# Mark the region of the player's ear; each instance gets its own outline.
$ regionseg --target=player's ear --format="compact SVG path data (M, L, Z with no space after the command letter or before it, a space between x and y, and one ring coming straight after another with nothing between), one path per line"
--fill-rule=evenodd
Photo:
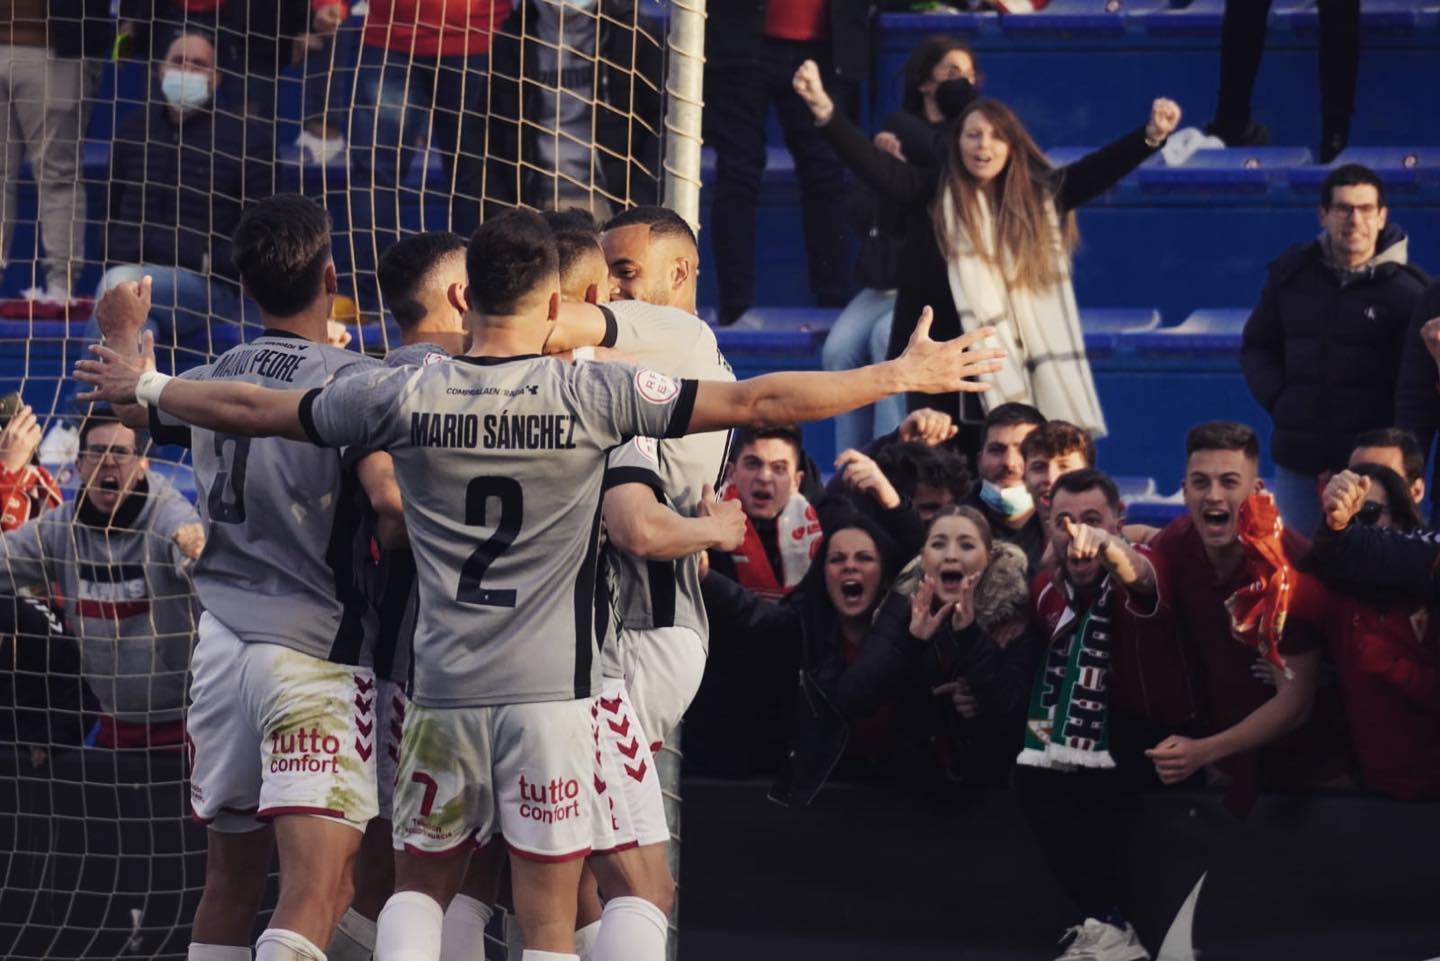
M468 313L467 293L468 289L466 285L455 281L446 288L446 300L451 307L463 315Z
M599 285L592 283L586 289L584 297L585 302L592 305L598 304L599 300Z
M671 288L677 290L682 289L693 274L693 265L687 257L681 256L674 259L672 267L672 273Z
M548 320L555 323L558 319L561 300L560 292L556 291L550 295L548 309Z
M338 276L333 261L329 261L326 265L323 275L325 293L332 296L337 294L338 290Z

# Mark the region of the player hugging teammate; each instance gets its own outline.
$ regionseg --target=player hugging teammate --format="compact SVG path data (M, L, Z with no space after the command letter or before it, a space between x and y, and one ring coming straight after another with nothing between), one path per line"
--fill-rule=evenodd
M466 353L384 365L320 344L336 284L324 211L301 197L280 196L251 207L236 234L236 258L247 292L265 311L266 336L232 351L274 350L302 358L281 384L239 358L172 378L154 372L149 338L135 342L148 308L146 287L125 284L100 307L107 345L77 368L93 400L107 400L156 430L189 435L211 537L195 573L206 615L195 657L192 723L196 816L212 819L205 895L195 920L194 961L244 959L274 836L280 852L281 900L255 951L260 961L321 958L353 896L352 870L366 825L376 814L376 636L386 611L364 569L373 539L389 553L408 545L415 571L414 631L393 800L394 891L379 914L373 950L382 961L480 957L487 882L504 850L527 961L575 958L578 891L586 859L607 901L591 955L601 961L663 958L670 879L663 859L664 821L648 738L627 687L658 662L654 644L619 649L606 595L599 586L602 517L647 558L645 593L676 597L675 608L627 637L678 624L679 594L695 551L734 536L725 516L681 517L665 501L688 510L719 456L667 473L667 445L685 435L716 434L737 426L820 420L900 391L978 390L998 351L971 348L988 330L940 344L929 339L926 316L900 359L849 372L775 374L736 383L717 369L713 335L688 312L639 304L562 303L561 240L541 216L517 210L489 219L467 244L464 286L428 276L414 297L464 316L471 340ZM484 434L412 432L417 417L502 415L565 419L567 444L486 446ZM339 741L338 771L270 771L273 748L303 730L310 749ZM544 356L587 344L613 347L653 367ZM619 515L626 490L662 510L630 530ZM362 957L368 930L355 923L331 951Z

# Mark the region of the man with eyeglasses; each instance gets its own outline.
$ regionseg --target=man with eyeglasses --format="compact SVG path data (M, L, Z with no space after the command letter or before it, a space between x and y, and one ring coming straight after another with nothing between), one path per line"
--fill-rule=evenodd
M1407 326L1427 281L1424 272L1408 263L1408 240L1401 228L1388 222L1384 183L1372 170L1354 163L1333 169L1321 186L1319 216L1322 232L1316 240L1287 249L1270 266L1267 283L1244 329L1241 365L1254 398L1270 413L1274 426L1270 447L1276 464L1274 494L1286 525L1306 535L1313 534L1320 520L1319 477L1344 467L1357 434L1396 423L1395 395Z
M142 437L110 414L91 413L79 427L81 495L0 536L0 596L0 605L19 607L22 588L49 598L62 611L65 628L80 642L83 678L100 706L100 718L86 742L105 748L177 747L185 742L183 715L187 671L199 612L187 570L204 548L205 534L195 509L166 479L150 471ZM21 638L21 643L51 644L48 636Z

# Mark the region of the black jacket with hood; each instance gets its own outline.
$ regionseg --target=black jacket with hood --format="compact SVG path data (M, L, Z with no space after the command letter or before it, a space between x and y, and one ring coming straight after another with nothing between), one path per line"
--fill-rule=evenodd
M1426 283L1425 273L1407 263L1407 237L1399 227L1389 224L1379 236L1376 257L1354 271L1338 267L1331 260L1324 237L1288 249L1270 265L1267 283L1244 329L1241 365L1253 397L1270 413L1274 427L1270 449L1277 464L1295 471L1316 474L1345 466L1356 433L1395 425L1395 394L1403 344L1413 309Z

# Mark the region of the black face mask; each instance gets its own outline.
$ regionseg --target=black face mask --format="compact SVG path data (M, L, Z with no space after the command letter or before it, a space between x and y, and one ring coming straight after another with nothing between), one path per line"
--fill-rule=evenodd
M1385 510L1384 505L1372 501L1364 504L1354 516L1357 523L1366 526L1373 526L1377 524Z

